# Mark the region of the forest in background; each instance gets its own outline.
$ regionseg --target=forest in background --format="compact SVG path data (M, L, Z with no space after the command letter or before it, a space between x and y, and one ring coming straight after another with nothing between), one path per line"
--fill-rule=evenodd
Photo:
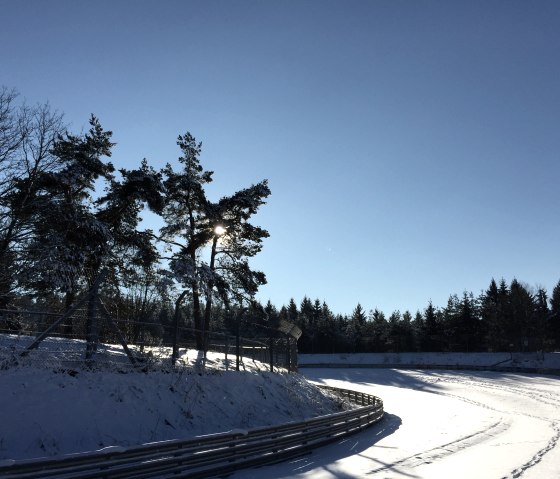
M299 351L303 353L401 352L438 352L547 351L560 350L560 282L554 287L550 297L545 289L539 287L536 291L514 278L509 285L503 278L498 282L492 279L487 289L476 296L470 292L465 292L460 296L454 294L450 296L446 305L442 307L435 306L430 301L423 311L395 311L388 315L377 309L366 311L359 303L350 315L333 314L327 303L305 297L298 306L293 299L278 310L269 302L264 308L270 318L280 318L293 321L302 329L303 333L298 343Z

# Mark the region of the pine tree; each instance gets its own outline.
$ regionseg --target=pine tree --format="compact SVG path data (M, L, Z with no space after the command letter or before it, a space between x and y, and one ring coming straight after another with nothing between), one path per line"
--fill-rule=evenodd
M180 284L182 290L176 301L176 325L179 321L179 306L188 293L192 299L197 347L201 350L206 350L206 342L211 322L211 315L214 293L218 292L221 300L228 304L233 300L238 304L252 300L259 286L267 282L264 273L252 270L247 260L261 250L263 238L268 237L268 232L249 223L249 219L256 213L270 193L266 180L213 203L206 197L205 186L212 181L213 172L204 170L200 162L201 146L189 132L178 138L177 143L183 153L179 160L183 170L175 172L169 163L163 170L166 197L162 215L167 225L161 230L162 237L170 246L172 252L169 263L169 275ZM202 253L206 248L210 248L209 257L205 260Z
M510 285L510 302L509 302L511 314L506 333L511 343L514 344L514 348L519 351L526 351L531 345L534 333L534 325L533 321L534 315L534 298L529 292L527 288L517 281L517 279L513 279Z
M183 168L181 172L176 173L169 163L163 170L165 194L165 203L162 216L167 225L161 229L162 237L170 246L175 246L169 265L173 278L177 280L183 288L181 293L176 300L175 309L175 329L178 330L181 303L188 293L192 294L192 299L194 323L197 334L197 347L202 350L204 346L204 342L200 290L200 281L197 260L198 252L214 237L206 211L208 202L204 190L205 185L212 181L213 172L204 170L200 163L201 144L196 142L195 138L187 131L186 135L178 137L177 144L183 153L179 160Z
M472 293L464 292L459 311L457 335L461 345L461 350L468 352L479 351L481 347L480 334L480 321L478 317L477 307Z
M359 352L363 349L361 346L361 340L362 332L367 320L366 314L363 308L360 303L358 303L349 319L346 330L351 347L351 352Z
M300 305L297 323L302 331L302 336L300 337L299 344L302 353L311 353L313 348L313 344L316 332L314 328L313 319L313 302L305 295Z
M556 351L560 350L560 280L553 289L552 294L550 300L550 311L548 324L548 328L554 341L554 346Z
M481 307L481 316L485 331L485 340L486 348L490 351L497 351L504 350L503 339L503 329L500 314L500 296L496 282L493 277L487 291L482 294L480 299Z
M98 281L102 271L112 279L116 288L120 282L129 283L138 276L138 268L144 269L145 275L153 266L158 258L149 233L137 231L142 201L157 209L161 201L158 175L144 163L139 170L121 170L122 181L115 178L113 165L104 159L111 156L112 144L111 139L112 133L103 129L98 119L92 116L90 120L90 129L86 134L78 136L68 133L58 136L53 145L52 154L57 160L58 169L40 172L35 182L35 200L29 208L29 214L32 219L32 237L25 255L30 267L20 276L22 284L40 294L49 295L57 291L65 295L66 309L72 305L78 292L96 290L89 298L86 328L88 339L88 358L95 349L98 341L97 308L97 289L101 286ZM94 201L95 186L102 180L106 183L106 195ZM65 332L72 333L72 322L67 322ZM20 189L27 186L22 183Z
M388 326L384 313L380 311L376 308L370 315L370 319L372 334L372 350L375 352L384 352L387 350Z
M387 345L390 352L402 352L401 338L402 340L401 320L402 320L400 311L396 310L389 316L388 323Z
M287 309L288 321L295 323L299 322L298 321L299 312L296 304L293 298L291 298L288 305Z
M547 332L550 313L548 305L548 296L546 290L542 287L538 289L534 299L534 344L536 349L541 351L548 349L552 346L552 338L549 338Z
M319 352L326 353L334 353L340 350L339 341L339 333L337 330L335 317L326 302L322 302L319 323L319 333L318 346Z
M454 294L449 297L447 305L442 311L444 334L446 349L450 351L457 351L461 350L460 329L460 315L461 305L458 296Z
M409 352L415 351L415 336L413 326L412 315L408 310L403 313L402 317L401 326L401 350Z
M412 328L414 333L415 345L415 351L424 352L424 346L425 340L424 336L425 330L424 319L422 313L419 311L417 311L412 324Z
M104 131L96 117L92 116L90 120L91 129L82 137L68 133L57 138L51 151L61 166L58 170L43 172L36 181L36 199L30 212L33 219L33 238L26 253L31 266L22 281L36 291L51 294L54 290L66 293L66 307L71 305L76 294L81 290L92 287L99 273L101 265L109 250L112 238L108 225L96 218L92 205L92 197L97 179L113 180L114 166L101 158L111 156L111 131Z
M421 338L423 351L435 352L439 352L443 351L443 338L442 321L439 313L430 301L424 312L424 316L423 329Z
M271 302L272 301L268 300L264 308L264 310L268 319L267 320L269 326L274 325L274 326L278 324L279 318L279 314L276 308Z

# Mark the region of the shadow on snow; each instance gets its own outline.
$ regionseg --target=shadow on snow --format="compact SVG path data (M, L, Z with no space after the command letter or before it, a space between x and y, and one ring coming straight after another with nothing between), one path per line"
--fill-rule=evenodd
M272 479L276 478L295 477L315 469L322 469L329 472L333 477L344 479L356 479L361 476L357 475L350 470L340 470L335 463L341 459L363 453L370 448L375 447L376 443L398 430L402 423L401 419L396 415L385 413L383 420L361 432L329 445L320 448L304 456L273 466L267 466L258 469L246 470L233 476L235 478L266 477ZM392 466L375 461L390 470Z
M331 381L343 381L352 383L357 386L367 386L367 391L362 387L356 387L357 390L375 394L375 386L388 386L411 389L426 392L438 393L442 388L438 383L440 375L437 371L428 371L422 370L420 375L416 375L414 370L403 371L395 369L348 369L329 368L325 369L306 369L301 372L308 380L314 381L319 383L337 385Z

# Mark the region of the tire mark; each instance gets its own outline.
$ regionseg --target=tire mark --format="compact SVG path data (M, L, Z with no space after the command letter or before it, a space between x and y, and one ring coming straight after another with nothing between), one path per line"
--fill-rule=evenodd
M540 450L526 463L512 471L508 476L505 476L501 479L516 479L520 477L529 469L539 463L546 454L550 451L556 447L560 438L560 429L555 422L552 426L555 432L554 436L552 437L544 448Z
M548 406L557 407L560 405L560 401L548 391L540 389L533 388L529 390L523 387L516 387L501 385L497 385L484 380L478 380L471 376L466 378L456 377L450 377L440 378L443 382L454 383L466 386L499 391L521 396ZM529 461L515 469L507 476L505 476L501 479L516 479L522 476L526 471L539 463L545 455L556 447L560 440L560 428L557 423L549 418L533 415L525 412L515 411L500 411L504 413L523 416L543 421L549 423L554 433L545 446L537 452ZM439 394L456 397L458 399L466 399L459 396L435 392ZM468 402L476 404L476 401L466 400ZM494 409L479 403L478 405Z
M511 424L502 419L486 428L469 435L460 438L456 440L396 461L389 465L372 470L367 474L374 474L393 467L398 466L410 468L414 468L421 465L430 464L435 461L456 453L465 449L481 443L502 433L509 429Z

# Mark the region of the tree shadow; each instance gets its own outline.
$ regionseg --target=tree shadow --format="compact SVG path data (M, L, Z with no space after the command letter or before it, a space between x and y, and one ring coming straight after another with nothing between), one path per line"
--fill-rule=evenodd
M368 386L369 391L363 391L371 393L371 387L380 386L389 386L410 389L426 392L439 393L442 388L438 383L440 379L437 371L430 371L422 370L422 377L413 374L413 371L403 371L395 369L375 368L371 369L367 368L346 369L330 368L321 369L306 369L301 372L307 379L319 383L327 383L327 379L330 385L337 385L332 383L332 379L351 383L355 385ZM355 388L359 390L363 388Z
M342 459L360 454L373 447L382 447L375 444L398 430L402 423L401 418L393 414L385 413L383 419L374 425L356 434L319 448L308 454L273 466L267 466L257 469L246 470L235 474L231 479L265 477L270 479L292 477L317 469L322 469L328 472L330 476L342 479L357 479L363 476L359 473L354 473L350 470L340 470L333 464ZM381 465L390 468L391 466L380 463L376 461Z

